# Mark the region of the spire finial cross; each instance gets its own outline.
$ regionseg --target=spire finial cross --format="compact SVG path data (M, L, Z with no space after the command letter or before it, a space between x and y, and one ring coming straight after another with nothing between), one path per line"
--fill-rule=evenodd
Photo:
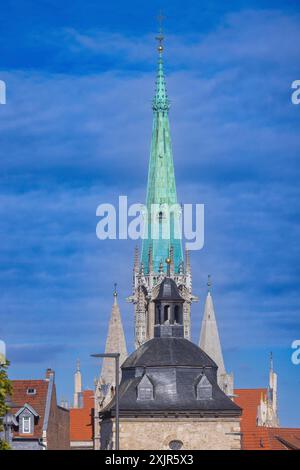
M114 283L114 292L113 294L116 298L117 294L117 283Z
M164 18L165 18L162 13L161 10L157 18L157 19L159 26L159 33L157 37L156 35L156 39L159 43L158 48L158 50L161 54L163 50L163 44L162 44L164 39L163 30L163 26L162 28Z

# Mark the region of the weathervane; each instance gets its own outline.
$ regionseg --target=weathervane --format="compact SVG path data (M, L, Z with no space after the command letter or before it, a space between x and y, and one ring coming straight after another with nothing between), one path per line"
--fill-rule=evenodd
M162 28L164 18L165 18L162 14L161 10L157 18L159 25L159 33L156 39L159 43L158 48L158 50L161 54L163 50L163 44L162 44L164 39L163 32L163 26Z

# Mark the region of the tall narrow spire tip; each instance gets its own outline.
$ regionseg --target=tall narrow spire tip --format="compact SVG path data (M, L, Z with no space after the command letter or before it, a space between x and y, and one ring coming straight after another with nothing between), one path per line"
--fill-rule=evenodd
M210 293L212 284L211 277L210 273L208 276L207 285L209 294Z
M113 303L116 307L117 303L117 295L118 297L117 288L117 283L114 283L114 291L113 293L114 301Z
M270 370L273 371L273 353L271 350L270 355Z

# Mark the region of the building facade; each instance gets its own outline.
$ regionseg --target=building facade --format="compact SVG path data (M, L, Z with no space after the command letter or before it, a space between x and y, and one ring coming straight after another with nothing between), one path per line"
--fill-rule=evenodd
M155 309L154 322L154 338L145 342L125 360L122 366L122 377L119 394L120 430L120 448L124 450L145 449L218 449L237 450L241 448L240 431L240 418L242 410L218 387L217 372L218 366L207 354L196 345L184 337L183 308L185 300L181 295L175 282L168 273L160 285L158 294L154 302ZM114 399L100 411L100 449L116 449L115 420L116 403Z
M11 398L11 406L10 413L14 416L14 420L10 440L10 444L13 450L68 450L70 446L69 419L69 410L57 405L55 379L55 374L53 370L47 368L45 380L12 380L13 392Z
M94 409L95 395L94 390L86 390L81 390L80 395L81 399L77 406L70 409L70 450L94 450Z

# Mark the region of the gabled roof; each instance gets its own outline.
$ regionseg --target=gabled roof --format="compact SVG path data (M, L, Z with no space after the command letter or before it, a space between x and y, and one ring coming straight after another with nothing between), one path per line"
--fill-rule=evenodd
M205 374L201 374L197 377L196 381L196 385L197 387L200 386L206 387L207 386L211 386L211 384L209 380L208 379Z
M267 388L259 388L257 389L234 389L235 396L234 401L243 409L241 421L242 445L242 449L247 450L300 450L300 428L273 428L258 426L256 424L257 409L262 396L265 398L267 393Z
M140 386L144 387L149 386L153 388L153 383L150 378L149 378L147 374L144 374L138 384L138 388Z
M12 392L11 400L15 406L10 411L18 416L19 411L26 406L30 406L35 412L39 418L35 424L34 429L34 435L29 437L42 438L43 424L44 418L47 398L47 394L49 382L48 380L12 380L13 394ZM34 395L28 395L26 389L33 388L37 391ZM13 435L17 436L20 434L16 430Z
M241 420L242 443L242 447L249 450L256 449L261 449L261 450L269 448L268 440L268 436L264 427L258 428L256 423L257 413L257 409L260 402L261 396L266 396L267 392L267 388L260 388L256 389L235 389L234 392L235 397L233 401L243 409Z
M272 450L300 450L300 428L268 428L270 446Z
M30 411L35 417L39 417L39 415L30 404L26 403L25 403L23 407L22 406L16 414L15 412L15 416L17 417L26 409Z

